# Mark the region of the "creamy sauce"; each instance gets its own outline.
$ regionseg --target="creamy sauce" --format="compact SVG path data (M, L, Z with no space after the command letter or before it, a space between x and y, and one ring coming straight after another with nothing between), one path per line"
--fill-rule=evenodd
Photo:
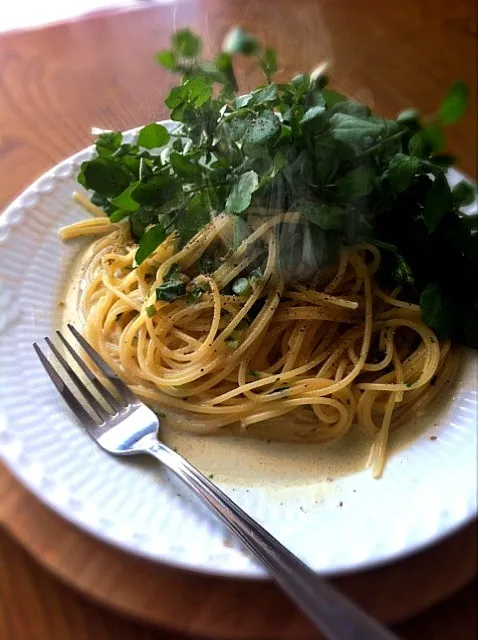
M248 438L213 436L201 436L179 432L166 427L161 430L163 440L215 481L240 487L255 487L281 489L307 487L317 493L317 500L332 490L332 480L363 470L371 447L372 441L353 426L347 435L338 441L326 444L310 444L272 442ZM426 415L418 416L414 422L391 433L389 445L389 456L403 449L412 441L429 429L431 439L459 383L474 390L473 375L464 362L453 381L445 385L440 399L427 408ZM78 305L85 262L88 258L88 249L80 253L74 262L63 286L63 295L59 304L58 325L64 328L69 321L79 327L81 322Z

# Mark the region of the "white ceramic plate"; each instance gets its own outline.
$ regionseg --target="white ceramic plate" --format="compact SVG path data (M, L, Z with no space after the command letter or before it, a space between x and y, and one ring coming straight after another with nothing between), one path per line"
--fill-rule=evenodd
M147 558L198 571L241 577L262 576L263 572L239 547L223 528L158 464L109 457L88 438L47 379L31 347L33 341L53 333L61 322L59 304L79 243L64 244L57 238L57 228L85 216L70 200L80 162L91 157L92 149L86 149L55 167L31 186L0 216L0 455L7 465L32 492L63 516L106 542ZM476 353L467 352L457 379L448 385L442 402L417 420L417 425L392 437L392 453L381 481L374 480L363 466L367 451L362 442L351 436L345 443L326 447L259 443L245 440L167 436L174 446L207 474L212 474L226 492L311 567L328 574L368 567L407 554L444 536L472 519L476 515L477 481L476 439L478 406ZM452 171L449 179L455 183L461 176Z

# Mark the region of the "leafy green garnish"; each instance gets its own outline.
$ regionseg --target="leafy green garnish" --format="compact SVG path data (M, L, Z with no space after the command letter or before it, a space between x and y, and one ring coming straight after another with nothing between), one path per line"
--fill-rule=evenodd
M247 296L250 294L251 290L250 284L248 279L244 277L240 277L234 281L232 285L232 290L235 296Z
M202 295L208 291L208 288L204 285L197 285L188 290L187 289L186 300L187 304L194 304Z
M142 237L135 255L135 262L139 265L163 242L167 234L163 227L159 223L146 231Z
M230 54L239 53L249 55L259 52L260 46L258 41L250 34L238 27L231 29L224 42L224 50Z
M124 191L130 184L131 180L130 174L122 164L117 162L112 157L100 156L92 160L82 164L82 171L85 182L85 186L100 195L113 197L118 195Z
M439 117L441 122L446 125L456 123L463 115L467 106L469 98L469 89L465 82L456 82L449 90L439 109Z
M156 299L159 301L164 301L171 302L180 297L186 295L186 286L184 282L180 281L169 281L171 282L166 282L156 288Z
M451 204L451 191L447 179L443 173L439 173L436 177L432 185L429 190L425 200L423 216L425 222L430 232L433 232L447 211Z
M390 160L388 171L388 176L392 185L397 192L405 191L411 184L419 165L419 161L417 157L413 155L409 155L399 152Z
M112 205L127 212L132 212L136 211L140 207L139 203L132 198L131 194L138 184L139 183L135 182L130 185L120 194L114 198L110 200Z
M234 185L225 204L225 210L230 213L240 213L247 209L251 202L253 192L257 190L259 185L258 177L256 171L248 171L240 176L238 180Z
M196 57L201 52L202 44L200 38L194 34L188 29L183 29L174 33L171 39L173 47L177 54L186 58Z
M163 125L152 123L141 129L138 138L138 145L145 148L150 149L162 147L168 143L170 138L169 132Z
M437 283L430 283L423 291L420 298L420 304L422 311L423 319L431 328L435 330L438 336L444 338L449 336L452 332L455 313L454 305L455 303L452 297L445 294Z
M157 53L157 63L180 76L180 83L171 89L165 101L177 126L172 132L156 122L141 128L136 141L125 143L120 132L103 132L96 138L96 157L83 163L77 181L92 192L92 202L103 208L113 222L124 220L139 245L135 259L140 265L167 235L176 230L181 247L218 214L225 212L233 216L231 248L236 249L254 229L248 215L260 213L264 220L278 212L300 212L303 225L284 224L279 234L278 266L290 278L306 278L323 265L335 262L341 246L370 240L383 250L379 277L388 285L402 284L409 300L421 303L424 318L443 338L448 335L469 345L478 345L478 227L475 216L465 216L459 209L474 202L477 189L463 180L451 190L445 174L455 159L445 152L445 127L458 121L466 109L469 91L461 81L451 87L434 115L422 116L417 109L405 109L394 120L377 116L367 107L330 88L323 68L297 75L288 82L274 81L278 65L275 51L244 30L236 28L226 36L222 50L209 60L202 58L202 40L187 28L173 34L169 48ZM195 302L204 292L202 285L186 287L179 270L157 288L157 299L170 301L187 294L187 302ZM239 93L234 64L238 56L247 56L263 74L265 82L248 93ZM207 251L196 264L201 273L211 272L219 266L220 256ZM257 261L233 283L254 285L261 273ZM232 336L230 347L239 342L237 336Z

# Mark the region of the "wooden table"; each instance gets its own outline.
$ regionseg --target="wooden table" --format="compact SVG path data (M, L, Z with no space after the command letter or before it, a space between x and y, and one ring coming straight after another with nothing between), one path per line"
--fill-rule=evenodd
M125 129L167 116L162 100L173 79L155 65L153 52L166 46L172 28L191 25L204 35L206 51L214 51L230 26L238 23L253 31L277 48L281 60L280 74L284 79L301 70L310 69L325 58L330 59L335 87L366 102L388 117L410 104L419 105L425 113L433 111L450 84L460 77L471 84L471 106L462 122L449 130L449 149L461 157L461 167L476 178L476 17L474 0L381 0L309 0L245 3L241 0L196 0L188 3L151 7L118 14L103 14L78 22L0 36L0 209L44 170L90 142L90 126ZM24 552L17 542L0 530L0 640L107 640L151 640L155 638L179 640L177 634L142 628L96 606L53 578ZM404 638L469 640L476 637L475 583L448 600L396 629ZM242 79L245 89L255 81L244 66Z

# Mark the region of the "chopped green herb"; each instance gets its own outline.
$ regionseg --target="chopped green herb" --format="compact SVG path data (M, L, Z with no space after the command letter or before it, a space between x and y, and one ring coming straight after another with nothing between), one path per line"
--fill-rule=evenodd
M251 287L248 278L242 277L235 280L232 285L232 290L234 295L241 296L245 296L249 295L251 291Z
M197 285L187 291L186 298L186 302L189 304L194 304L202 295L208 291L207 285Z
M181 273L181 265L177 264L173 264L168 271L164 279L165 282L173 281L178 279Z
M162 301L171 302L180 297L185 295L186 291L186 286L184 282L180 281L172 281L170 282L166 282L156 288L156 297L158 301Z
M252 270L249 277L249 280L251 284L255 284L260 281L263 275L261 269L259 268L255 268L257 269Z
M147 307L146 308L146 313L148 317L152 317L156 314L157 310L155 306L156 305L151 305Z

